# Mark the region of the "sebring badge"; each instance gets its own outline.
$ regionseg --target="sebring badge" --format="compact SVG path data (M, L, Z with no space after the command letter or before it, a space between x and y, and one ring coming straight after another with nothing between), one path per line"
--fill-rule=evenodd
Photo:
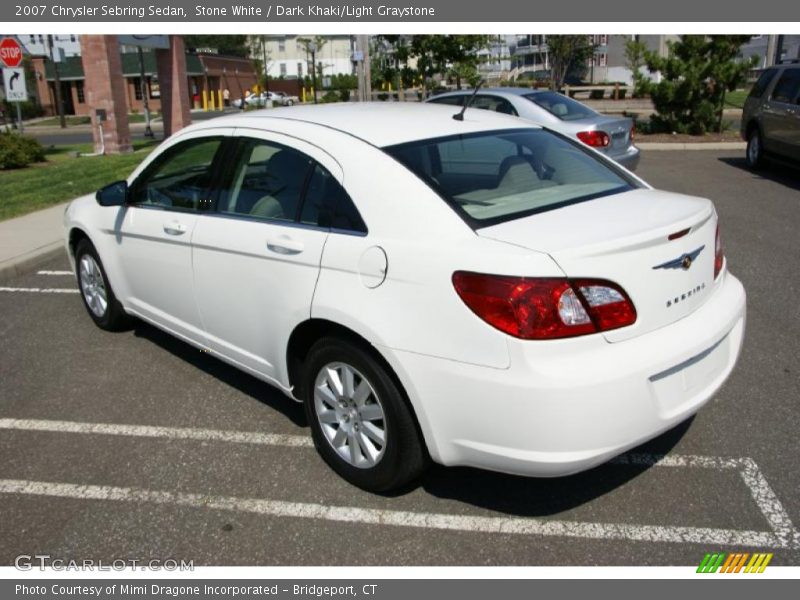
M677 258L653 267L653 269L679 269L688 270L704 248L704 245L695 250L685 254Z

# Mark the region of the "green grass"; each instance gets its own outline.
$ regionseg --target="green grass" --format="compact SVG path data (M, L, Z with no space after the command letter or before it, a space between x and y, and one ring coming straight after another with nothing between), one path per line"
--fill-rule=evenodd
M53 117L27 124L26 127L58 127L60 123L59 117ZM89 116L65 116L67 127L82 125L89 125L91 121ZM132 113L128 115L129 123L143 123L145 120L144 114L140 113ZM161 116L157 113L151 112L151 119L155 119Z
M92 152L92 144L53 147L47 150L47 162L21 169L0 171L0 221L48 207L94 191L107 184L127 177L130 173L149 153L157 143L152 141L136 141L133 153L93 157L75 157L74 152Z
M725 107L738 108L743 108L745 100L749 92L748 90L735 90L735 91L727 93L725 99Z

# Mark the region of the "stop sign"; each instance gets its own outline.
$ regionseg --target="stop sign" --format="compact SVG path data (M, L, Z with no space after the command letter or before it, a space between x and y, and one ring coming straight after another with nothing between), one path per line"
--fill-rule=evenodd
M20 45L15 39L6 37L0 43L0 59L7 67L12 68L19 66L22 60L22 51Z

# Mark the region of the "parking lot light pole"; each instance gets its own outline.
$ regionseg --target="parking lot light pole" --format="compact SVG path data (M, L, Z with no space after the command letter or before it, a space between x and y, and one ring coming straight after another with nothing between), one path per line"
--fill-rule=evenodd
M316 64L315 55L317 48L316 42L312 40L308 45L308 48L311 54L312 79L313 99L314 104L317 104L317 87L316 68Z

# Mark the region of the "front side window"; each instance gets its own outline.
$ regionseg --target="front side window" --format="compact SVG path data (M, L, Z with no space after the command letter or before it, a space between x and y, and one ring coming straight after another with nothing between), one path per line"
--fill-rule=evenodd
M527 99L563 121L571 121L594 117L597 113L586 106L568 97L556 92L548 91L544 91L523 96Z
M213 178L212 166L222 144L222 137L198 138L177 144L167 150L153 161L132 185L130 197L133 204L187 211L201 210L209 207Z
M751 90L749 96L754 98L758 98L762 97L768 86L777 72L775 69L770 69L765 71L761 74Z
M463 106L464 95L452 95L454 96L435 97L429 100L429 102L437 104L441 104L457 106Z
M575 203L634 189L638 184L575 143L569 141L549 131L533 129L516 129L455 136L413 142L387 148L387 152L426 182L474 227L482 227Z
M791 104L795 102L800 92L800 69L786 69L776 84L772 94L772 100L778 102Z

